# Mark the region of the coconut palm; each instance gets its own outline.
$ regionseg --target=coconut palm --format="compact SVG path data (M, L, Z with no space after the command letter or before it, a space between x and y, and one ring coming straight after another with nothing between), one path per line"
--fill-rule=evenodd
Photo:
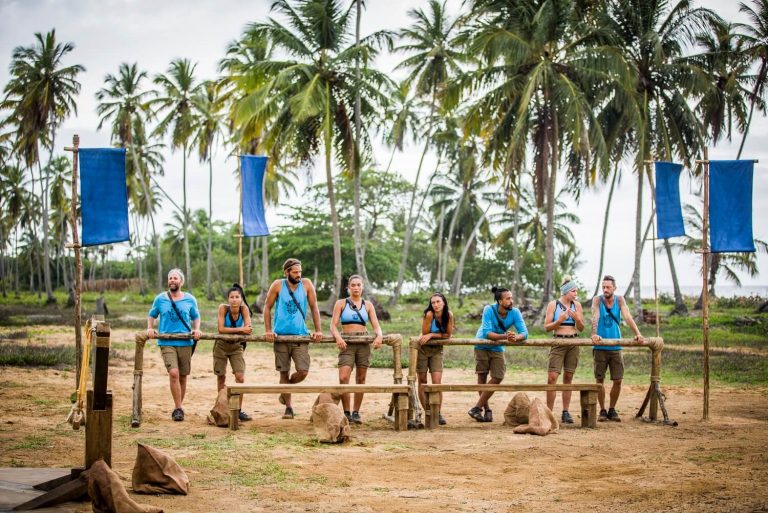
M50 163L45 171L53 177L50 189L49 198L51 223L53 228L52 239L57 241L56 252L56 261L57 277L60 269L63 277L63 285L66 290L70 290L70 285L68 271L64 261L65 247L69 231L71 212L72 207L70 198L72 175L70 159L65 156L58 156ZM56 279L57 285L60 281Z
M77 113L76 97L80 90L80 84L77 80L78 74L86 69L80 65L63 66L64 59L74 48L74 43L57 43L55 29L45 34L35 33L35 45L28 47L17 47L13 50L10 71L11 78L4 88L5 97L0 108L12 110L10 117L16 125L16 152L30 171L37 165L40 178L42 209L41 221L43 232L42 250L44 283L48 302L55 301L52 292L49 257L48 191L49 185L49 175L44 176L40 152L41 146L45 146L49 151L48 163L52 162L57 129L70 114Z
M117 75L108 74L104 79L105 87L96 92L96 98L99 102L97 109L100 120L97 129L101 129L106 122L111 121L111 142L127 149L129 163L127 167L129 185L134 176L144 196L148 198L150 194L150 185L144 170L145 166L140 157L142 152L138 148L146 138L145 125L150 113L148 103L151 92L143 90L142 81L148 78L147 71L139 71L137 63L121 63ZM160 239L156 238L157 289L162 289L164 285L160 245ZM149 217L154 228L154 209L138 209ZM133 201L141 201L136 194L129 194Z
M332 158L334 151L346 170L352 170L350 158L356 145L367 150L371 146L369 141L355 141L353 118L355 91L360 91L360 115L366 125L373 124L388 99L388 91L391 87L390 78L369 66L381 44L391 40L388 32L378 32L361 39L359 45L346 46L350 38L350 9L342 9L339 0L306 0L294 2L279 0L273 3L272 10L285 17L287 24L271 18L268 22L252 24L249 29L285 51L288 57L280 60L269 59L255 66L269 80L245 101L238 113L237 123L254 123L265 128L263 144L270 155L293 158L304 164L312 162L322 146L324 150L326 178L332 225L335 281L331 301L341 293L341 237L333 183ZM359 80L355 77L358 55L363 63Z
M197 82L194 75L196 65L188 59L175 59L170 64L165 75L161 74L155 76L154 82L160 89L154 93L156 97L148 102L155 110L155 114L160 118L154 134L164 135L171 131L171 149L182 149L183 171L183 183L182 190L183 196L182 211L186 216L189 212L187 205L187 173L186 168L189 144L194 132L196 121L194 98L200 94L202 87L202 83ZM184 237L184 249L186 280L188 288L192 289L193 284L189 245L189 235L187 231L191 220L185 216L183 225Z
M768 78L768 0L751 0L752 6L744 2L740 3L739 10L749 18L749 23L741 26L745 32L746 50L749 56L757 62L758 68L750 98L750 107L746 125L744 129L741 143L738 151L737 160L741 156L751 123L755 106L765 114L766 110L766 104L764 100Z

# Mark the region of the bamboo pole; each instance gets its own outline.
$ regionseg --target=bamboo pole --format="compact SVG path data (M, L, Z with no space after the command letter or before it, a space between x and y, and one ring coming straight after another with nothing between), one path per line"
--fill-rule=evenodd
M76 133L73 137L73 147L64 147L65 151L71 151L73 155L71 205L70 221L73 239L73 243L71 246L74 250L75 265L74 308L74 319L76 354L76 386L78 386L80 378L82 354L81 300L82 278L82 263L80 251L81 247L78 234L77 219L78 181L79 157L79 146L80 138Z
M660 337L659 301L658 298L657 275L656 247L655 242L657 240L656 229L656 224L653 224L653 234L652 243L654 290L655 308L655 321L656 337ZM652 172L649 168L648 172L649 178L649 184L651 188L651 192L652 208L654 212L657 212L655 202L655 185ZM656 161L650 161L646 160L645 163L649 165L651 164L655 164Z
M709 371L709 318L708 295L709 256L710 254L708 241L709 221L709 171L708 148L704 147L703 177L704 181L704 199L702 231L702 251L703 265L702 276L703 289L702 293L703 301L702 319L703 339L704 360L703 367L704 386L703 409L703 420L708 420L709 416L709 390L710 386Z
M242 216L243 194L243 185L241 163L241 157L239 154L237 157L238 177L240 182L239 187L240 192L239 197L238 223L239 227L238 244L239 283L244 289L245 285L244 281L243 258L243 220Z

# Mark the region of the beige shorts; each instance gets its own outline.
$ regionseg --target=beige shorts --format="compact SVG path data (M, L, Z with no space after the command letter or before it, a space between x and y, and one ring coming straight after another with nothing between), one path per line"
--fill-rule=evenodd
M505 358L503 351L495 351L476 349L474 351L476 362L476 374L487 374L490 372L491 377L500 380L504 379L506 368Z
M293 360L296 371L308 371L310 366L310 357L308 347L309 343L274 343L275 361L275 367L278 372L290 372L291 366L291 360Z
M429 372L433 373L438 372L443 372L444 365L443 356L443 345L423 345L419 347L416 365L417 373L425 373Z
M186 376L191 373L191 359L193 346L160 346L162 357L167 371L174 369L178 369L180 375Z
M594 375L596 379L604 379L606 376L606 370L610 369L611 380L615 381L623 379L624 365L622 350L599 350L593 349L594 367Z
M240 342L228 342L220 340L216 340L214 345L213 352L214 374L218 376L222 376L226 375L227 360L229 361L232 368L233 374L245 372L244 350Z
M561 373L563 369L567 372L571 373L575 373L578 363L580 350L580 346L552 346L549 355L548 372L554 372Z
M338 361L338 367L347 366L353 368L366 368L370 367L371 361L371 344L347 344L347 348L344 350L339 352Z

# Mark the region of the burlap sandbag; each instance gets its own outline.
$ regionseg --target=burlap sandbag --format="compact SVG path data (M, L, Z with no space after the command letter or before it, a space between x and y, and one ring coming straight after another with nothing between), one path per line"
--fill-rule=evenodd
M229 424L229 415L228 402L227 387L223 387L219 392L216 401L207 418L209 424L221 427L227 427Z
M97 513L162 513L162 509L153 506L140 504L131 499L125 487L117 474L109 468L103 460L98 460L82 475L86 481L89 496L92 501L92 512Z
M332 403L321 403L313 407L313 425L318 441L326 443L340 443L349 439L350 435L350 429L349 422L341 407Z
M187 495L189 492L190 482L186 474L170 455L158 449L138 443L137 457L133 471L132 478L133 491L137 493L162 493Z
M504 425L514 427L523 424L527 424L529 421L529 413L531 401L525 392L518 392L513 397L506 409L504 415L505 420Z
M538 398L534 398L530 404L528 424L520 425L514 428L514 432L524 434L528 433L543 436L548 434L557 432L559 428L559 423L549 408Z
M314 409L316 405L323 404L331 404L338 405L341 400L342 394L320 393L317 397L313 405L312 410L313 413L310 415L309 422L314 424Z

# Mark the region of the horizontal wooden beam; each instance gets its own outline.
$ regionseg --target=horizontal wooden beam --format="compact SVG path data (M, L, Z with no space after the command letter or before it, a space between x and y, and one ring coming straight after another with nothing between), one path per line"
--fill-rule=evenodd
M423 385L424 392L447 392L451 391L466 392L484 392L488 391L499 392L538 391L600 391L601 384L592 383L587 384L427 384Z
M566 346L611 346L634 347L646 347L652 350L658 350L663 348L663 339L660 337L648 337L643 340L643 342L639 342L634 339L603 339L596 343L589 338L560 338L528 339L520 342L494 341L484 339L468 338L433 339L423 345L441 345L445 346L456 345L479 345L513 347L524 347L528 346L539 347ZM420 337L410 337L410 347L419 348L418 341Z
M265 335L238 335L211 333L202 333L199 340L221 340L229 342L260 342L273 343L266 339ZM325 336L318 342L314 341L311 336L295 336L277 335L275 342L282 343L336 343L335 337L330 336ZM152 337L148 337L145 332L140 332L135 334L135 338L142 342L150 339L169 340L187 340L193 337L190 333L171 333L157 334ZM358 335L342 334L342 338L348 343L355 344L371 344L375 338L375 335ZM388 334L383 336L382 343L389 345L393 345L399 342L403 338L398 334Z
M247 384L234 384L228 386L228 395L256 394L307 393L408 393L410 389L408 385L370 385L366 384L362 385L353 384L345 385L340 384L332 385L292 385L288 384L258 385Z

